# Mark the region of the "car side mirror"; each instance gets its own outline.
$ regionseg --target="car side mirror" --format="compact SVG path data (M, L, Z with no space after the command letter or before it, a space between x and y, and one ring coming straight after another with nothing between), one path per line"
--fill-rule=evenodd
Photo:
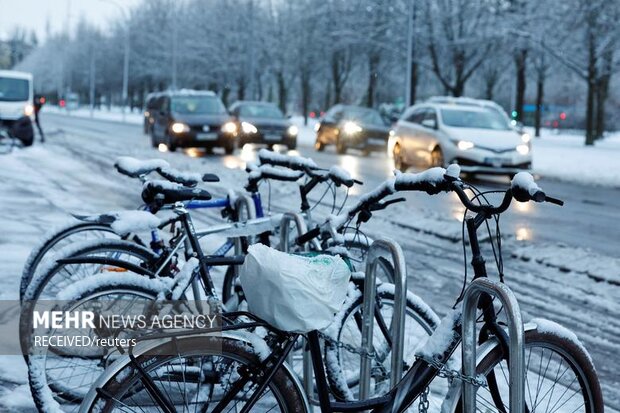
M431 119L425 119L421 122L422 126L433 129L436 129L437 127L436 121Z

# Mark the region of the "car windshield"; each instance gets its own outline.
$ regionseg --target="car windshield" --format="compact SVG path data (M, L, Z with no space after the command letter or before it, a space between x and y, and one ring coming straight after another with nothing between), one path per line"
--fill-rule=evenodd
M177 96L172 98L171 103L171 111L175 113L191 115L208 114L225 114L226 110L224 106L218 98L214 96Z
M25 79L19 79L3 77L0 77L0 101L11 101L15 102L20 101L29 101L29 81Z
M285 117L277 106L271 105L241 105L239 108L239 116L249 117L281 119Z
M364 124L371 125L385 126L385 122L381 116L377 111L371 109L357 108L355 109L349 109L345 111L344 118L348 120L354 120Z
M441 114L443 122L446 126L466 128L474 128L498 130L509 130L510 127L506 120L500 114L495 111L487 110L475 110L453 109L441 109Z

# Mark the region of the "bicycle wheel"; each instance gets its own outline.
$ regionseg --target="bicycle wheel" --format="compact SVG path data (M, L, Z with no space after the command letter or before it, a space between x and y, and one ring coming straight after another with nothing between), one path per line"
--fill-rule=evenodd
M260 366L259 359L250 346L243 342L226 338L202 336L179 338L168 342L150 351L148 355L136 357L137 363L159 391L177 411L200 412L210 412L227 395L232 398L223 411L239 411L257 386L252 378L248 379L240 371L256 371ZM150 393L146 391L137 370L130 364L98 387L92 400L87 400L81 411L94 412L152 412L163 411ZM289 371L282 367L276 373L252 410L273 412L302 413L307 411L302 392Z
M62 411L74 411L95 381L104 370L119 354L115 347L69 347L59 348L49 347L41 354L28 357L28 366L30 386L35 404L45 412L44 406L52 399L61 400L65 403ZM112 277L89 283L87 279L75 285L79 293L71 298L71 304L59 311L91 311L98 315L126 315L145 314L165 288L157 279L150 282L140 275L125 273L119 277ZM62 329L62 335L86 336L92 338L106 337L106 330L85 330L74 331L70 329ZM47 335L54 336L54 330ZM130 334L130 331L122 333Z
M27 259L23 269L20 285L20 298L21 300L31 280L38 273L40 263L47 257L59 251L64 247L75 242L91 239L111 238L120 239L120 237L107 225L72 220L69 222L49 232L44 236L39 244L32 250Z
M333 342L327 341L325 345L326 370L332 390L338 399L347 400L357 399L359 379L360 355L350 352ZM406 309L403 362L411 363L414 358L414 353L417 346L430 336L440 321L437 316L423 300L408 291ZM359 349L361 342L362 304L362 296L358 291L356 299L346 301L345 306L337 316L330 335L336 340ZM379 319L375 315L373 330L373 346L377 355L373 363L372 370L373 388L369 396L377 396L387 393L390 387L391 355L391 348L379 324ZM377 295L380 305L379 309L384 326L391 330L391 323L394 305L394 286L390 284L382 284L377 287ZM407 371L410 365L405 365L403 373Z
M604 409L602 393L595 369L587 352L572 333L551 322L544 320L545 325L554 325L552 329L547 328L525 331L525 358L526 368L525 395L526 411L540 413L562 412L567 413L603 413ZM489 386L478 388L476 399L478 411L489 412L509 412L508 368L505 356L500 346L496 345L478 364L477 371L486 377L488 383L494 378L497 383L497 392L494 399ZM460 413L462 409L460 399L462 383L455 381L445 403L449 403L449 408L441 411ZM557 334L557 331L569 332Z
M105 239L101 240L93 240L76 243L67 246L56 253L53 261L48 261L46 265L42 267L37 275L31 279L30 283L23 296L24 300L54 299L58 293L70 285L87 277L95 276L100 273L108 271L125 271L121 268L116 268L113 264L109 265L97 262L71 263L58 262L64 259L85 256L107 258L148 268L156 262L158 257L153 251L132 242L112 239Z

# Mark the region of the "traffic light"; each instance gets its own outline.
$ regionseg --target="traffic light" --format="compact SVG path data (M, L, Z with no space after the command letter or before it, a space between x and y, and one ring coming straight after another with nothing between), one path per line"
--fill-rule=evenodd
M514 119L516 119L518 115L518 112L515 110L514 109L511 113L511 117Z
M564 112L561 112L559 116L560 119L562 120L566 120L567 116L568 115Z

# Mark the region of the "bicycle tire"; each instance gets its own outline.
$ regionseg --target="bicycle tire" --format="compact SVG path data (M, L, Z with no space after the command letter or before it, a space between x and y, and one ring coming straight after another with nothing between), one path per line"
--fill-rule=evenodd
M59 244L77 234L89 233L98 231L114 235L116 239L122 238L116 234L109 225L108 225L73 220L45 234L39 244L30 252L23 269L20 284L20 300L21 300L32 278L35 274L39 266L49 253L53 253L54 250L58 251L64 246L69 245L66 243L59 248Z
M148 375L157 369L157 379L168 362L172 363L180 360L185 361L191 357L201 357L220 356L224 359L233 360L251 368L259 363L259 358L249 344L238 340L209 336L178 338L163 344L154 350L150 350L148 355L136 357L136 361ZM140 380L133 367L126 367L100 386L94 398L88 401L88 406L82 406L82 411L95 412L114 412L114 403L123 402L123 394L132 391L132 385L138 384ZM280 405L280 410L289 413L302 413L307 411L302 392L287 369L280 367L275 373L267 388L277 398ZM128 401L122 407L124 411L132 411ZM137 406L137 411L142 411L141 406ZM180 386L184 391L188 386ZM197 392L201 389L199 382ZM173 371L178 375L177 368ZM155 380L161 383L165 380ZM184 370L183 379L187 370ZM132 392L132 397L136 394Z
M526 369L525 402L530 411L543 412L548 411L553 399L554 393L557 395L561 391L561 387L557 394L551 389L538 398L545 387L544 380L552 360L556 363L559 361L552 358L555 354L561 363L557 366L561 369L564 364L574 375L579 385L579 393L575 392L569 394L571 398L580 393L583 399L583 409L575 408L575 404L579 403L579 399L573 400L569 406L559 405L572 384L568 386L551 408L562 408L562 410L551 410L559 412L571 412L604 413L604 406L602 392L595 368L587 352L579 342L557 333L548 331L539 331L538 328L525 331L525 353ZM488 377L491 370L502 371L502 375L494 374L500 381L507 380L503 373L508 370L504 368L506 359L500 346L496 343L477 365L477 372ZM442 412L461 412L461 398L462 383L455 381L445 401L447 407L442 408ZM489 412L499 411L492 399L489 390L485 388L478 388L477 397L477 405L483 404ZM533 372L536 366L530 363L539 361L535 352L537 348L541 350L539 369L538 373ZM503 404L508 405L508 394L503 387L500 391ZM560 369L555 374L555 364L550 375L556 374L555 380L563 377L558 377ZM546 411L539 408L543 402L547 405ZM528 380L531 376L535 381L532 385ZM547 363L545 351L549 353ZM572 400L566 399L565 404ZM545 372L540 371L544 366ZM533 391L539 392L533 395ZM549 400L545 403L547 396ZM510 410L505 406L506 411Z
M72 366L71 371L79 371L82 375L78 387L71 387L71 377L60 377L56 380L50 381L47 368L48 355L29 356L27 360L29 383L32 396L39 411L47 411L49 403L53 400L79 404L99 375L103 370L102 363L96 363L83 367L76 363ZM160 285L155 282L151 284L142 282L132 283L128 281L125 285L118 282L104 283L93 283L92 288L81 289L80 293L70 300L79 303L87 303L103 296L110 296L114 294L132 294L142 297L148 302L155 301L162 290ZM53 369L59 369L56 365ZM67 411L67 407L62 411ZM91 374L89 376L83 374Z
M326 370L331 389L335 396L341 400L350 400L354 399L353 391L359 383L359 374L354 374L355 379L347 378L342 367L343 362L340 348L334 342L325 342L325 348ZM423 334L430 336L441 320L426 303L412 293L408 291L406 307L406 329L421 327ZM336 340L340 342L347 321L351 316L361 312L363 297L360 293L355 299L348 302L336 317L338 323ZM394 303L393 285L385 283L377 286L377 297L384 303ZM389 352L384 354L384 360L390 361ZM374 331L375 337L380 329L375 324ZM361 341L349 344L359 348ZM412 362L404 357L405 362ZM410 349L415 350L415 345ZM403 373L407 372L405 367ZM408 348L412 346L404 346Z

